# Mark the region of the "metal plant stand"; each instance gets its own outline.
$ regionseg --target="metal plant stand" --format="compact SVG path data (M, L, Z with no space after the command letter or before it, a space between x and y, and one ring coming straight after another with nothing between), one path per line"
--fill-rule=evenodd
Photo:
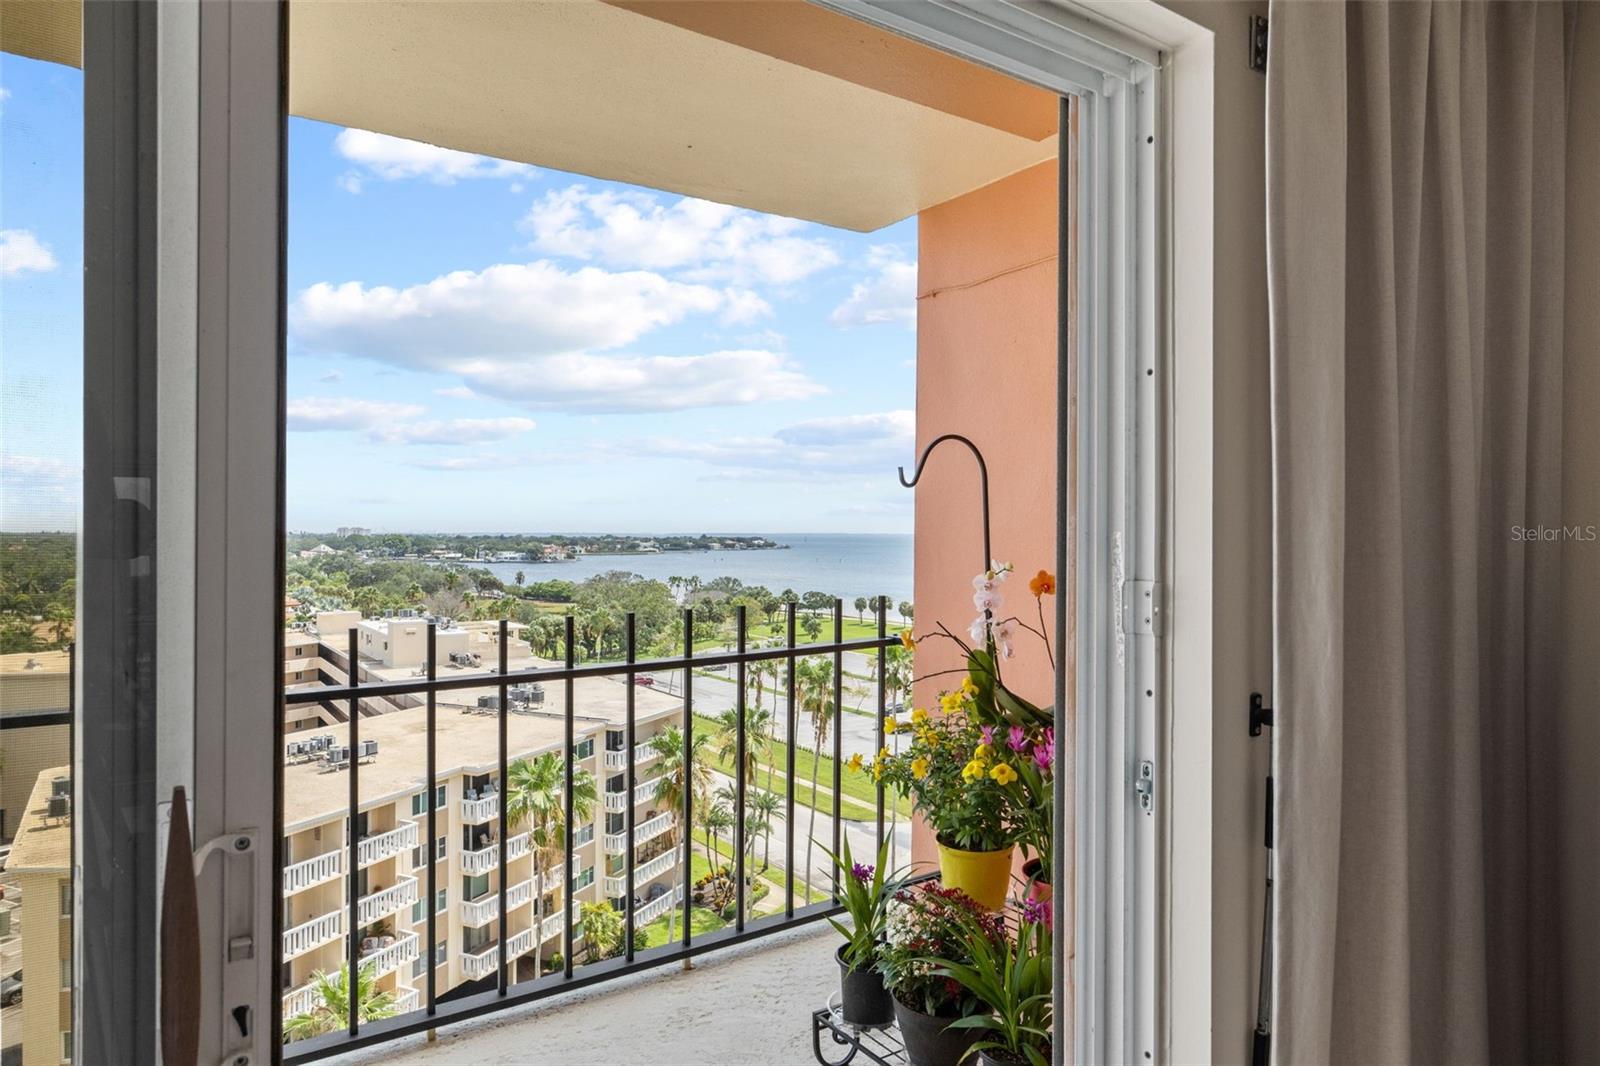
M813 1048L816 1061L823 1066L845 1066L855 1060L858 1054L868 1061L885 1066L909 1063L902 1036L896 1024L881 1028L855 1026L843 1020L839 992L829 995L827 1006L813 1012ZM829 1058L825 1049L840 1057Z

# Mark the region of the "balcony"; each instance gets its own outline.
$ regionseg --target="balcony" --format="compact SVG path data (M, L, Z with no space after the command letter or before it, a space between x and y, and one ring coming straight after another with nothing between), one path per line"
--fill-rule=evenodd
M635 746L633 762L635 766L643 765L660 757L660 753L649 743L640 743ZM606 750L604 754L604 767L608 770L624 770L627 766L627 760L625 751L619 750Z
M420 1005L420 993L417 989L401 986L397 988L394 1002L396 1014L404 1014L418 1009Z
M669 908L682 903L683 897L683 886L679 885L671 892L664 893L655 899L635 909L635 927L647 924L665 914Z
M474 876L486 873L496 868L499 861L499 848L497 843L492 843L475 850L463 850L461 854L461 867L465 874ZM528 854L530 838L529 834L525 832L507 839L506 847L508 862Z
M497 891L492 891L477 900L463 901L461 905L461 915L463 924L470 927L481 926L499 917L500 909L499 895ZM532 880L524 880L508 887L506 893L506 902L508 910L525 905L532 899Z
M461 817L466 824L480 824L495 819L499 812L499 796L497 792L480 798L470 799L464 797L461 801Z
M635 868L635 889L674 867L679 857L677 849L668 849L659 855ZM611 897L624 897L626 893L626 876L607 876L605 880L606 894Z
M286 1019L310 1012L320 1001L314 982L308 982L282 995L282 1017Z
M563 928L563 919L561 913L555 913L544 918L541 924L543 941L547 942L561 935ZM583 937L580 910L575 904L572 909L573 937L575 944L582 941Z
M343 849L328 852L285 867L283 871L283 893L289 895L337 879L343 872Z
M417 823L407 821L402 823L394 829L363 838L357 845L357 855L359 866L363 868L408 851L417 846L419 838Z
M480 979L496 973L499 959L499 941L484 946L477 954L462 954L462 973L469 979ZM533 939L531 930L524 930L512 935L507 942L507 965L533 948Z
M343 911L334 911L284 931L282 935L282 950L284 960L289 960L339 938L343 932Z
M633 800L634 804L650 802L656 797L660 783L660 778L654 778L638 784L633 793ZM605 796L605 810L613 812L619 812L626 811L628 806L625 792L607 792Z
M673 812L661 814L635 826L634 835L634 846L639 846L672 830L675 816ZM605 834L604 845L607 854L623 854L627 851L626 831Z
M374 969L374 976L380 976L397 970L400 966L413 961L420 955L420 939L417 933L410 933L389 945L361 954L359 962L363 968L370 964Z
M415 877L404 877L393 886L385 888L363 897L358 901L357 920L360 925L365 926L410 906L418 900L418 883Z

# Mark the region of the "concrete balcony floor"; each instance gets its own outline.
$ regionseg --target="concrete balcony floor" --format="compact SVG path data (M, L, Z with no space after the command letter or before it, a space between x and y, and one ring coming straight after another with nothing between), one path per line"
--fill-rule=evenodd
M810 1015L839 984L834 954L840 938L825 922L816 923L696 959L694 970L685 973L677 963L442 1030L434 1044L417 1035L326 1061L347 1066L507 1066L541 1063L586 1064L590 1066L801 1066L812 1061Z

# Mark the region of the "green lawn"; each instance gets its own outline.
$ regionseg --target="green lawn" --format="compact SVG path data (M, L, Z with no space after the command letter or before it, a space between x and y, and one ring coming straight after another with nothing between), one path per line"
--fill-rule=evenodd
M770 628L762 617L754 616L750 618L747 633L747 643L752 646L759 642L770 643L774 638L781 640L786 636L786 623L781 614ZM858 622L848 610L843 621L843 637L846 641L877 637L876 621L869 615L865 622ZM731 621L725 625L723 633L713 638L697 641L695 647L697 652L730 650L734 642L734 629ZM831 616L822 616L823 627L815 642L807 636L803 627L805 612L797 612L796 639L799 644L831 641L833 634ZM893 620L892 614L887 629L888 636L896 636L905 626Z
M800 745L795 752L795 798L797 806L815 806L820 813L832 814L832 796L819 789L832 787L834 761L831 755L823 755L817 768L819 791L813 794L810 785L813 762L817 759L809 748ZM846 767L842 774L843 793L842 814L849 821L869 821L875 819L876 787L867 773L853 773ZM694 730L715 736L721 729L719 722L696 713ZM897 805L902 816L910 817L910 802L890 791L886 793L886 813ZM772 755L775 767L781 772L786 766L788 745L781 741L774 744ZM735 773L730 760L716 759L716 768L731 777ZM765 782L764 770L758 770L755 784ZM775 777L773 782L774 790L782 794L782 783Z

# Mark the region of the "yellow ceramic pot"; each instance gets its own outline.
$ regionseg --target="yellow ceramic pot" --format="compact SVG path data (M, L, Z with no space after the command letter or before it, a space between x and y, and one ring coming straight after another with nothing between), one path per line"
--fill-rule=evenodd
M939 842L940 880L945 887L959 889L990 911L998 911L1003 908L1009 887L1014 847L1009 845L1002 850L978 852L958 849Z

